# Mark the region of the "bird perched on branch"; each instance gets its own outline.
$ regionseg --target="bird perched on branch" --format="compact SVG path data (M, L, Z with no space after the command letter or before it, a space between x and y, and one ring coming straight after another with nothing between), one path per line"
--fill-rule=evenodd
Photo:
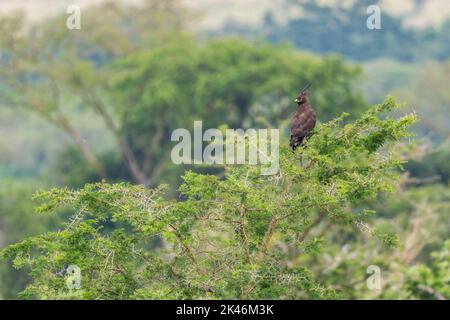
M291 130L290 147L294 150L300 145L302 145L303 140L310 135L315 126L316 122L316 114L314 110L310 104L308 95L309 91L308 90L311 84L309 84L304 88L302 89L300 93L295 100L297 104L297 110L292 114L291 119Z

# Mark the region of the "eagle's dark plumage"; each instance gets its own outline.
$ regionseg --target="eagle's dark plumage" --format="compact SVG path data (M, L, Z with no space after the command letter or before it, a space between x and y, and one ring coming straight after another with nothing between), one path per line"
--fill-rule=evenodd
M308 137L315 126L316 122L316 114L309 101L308 92L310 85L307 85L300 93L295 100L297 103L297 110L292 114L291 119L291 130L290 147L294 150L300 145L302 145L304 138Z

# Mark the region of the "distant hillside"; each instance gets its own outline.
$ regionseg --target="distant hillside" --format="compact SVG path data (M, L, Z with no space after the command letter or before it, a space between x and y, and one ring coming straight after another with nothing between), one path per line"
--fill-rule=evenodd
M279 8L271 11L267 11L262 22L254 26L238 20L229 20L223 27L209 32L211 37L233 34L250 38L265 39L273 43L287 42L293 44L296 48L322 54L337 53L354 60L364 61L382 58L388 58L408 62L416 62L430 59L444 61L450 58L450 20L448 19L442 24L425 28L411 28L412 17L419 12L425 11L427 2L416 0L414 6L407 6L403 8L404 12L393 5L390 12L384 5L385 1L380 1L381 11L381 30L369 30L366 25L368 16L367 8L378 1L373 0L341 1L334 6L324 5L320 1L308 0L286 1L285 7L281 13ZM282 12L290 13L282 16Z
M180 0L181 3L192 9L197 10L203 14L202 20L200 24L202 28L216 28L221 26L227 21L232 20L243 24L254 25L262 21L266 12L270 10L276 12L280 20L286 19L300 13L295 10L287 10L283 0ZM450 1L436 0L382 0L381 7L389 13L402 18L407 26L419 27L421 28L432 25L440 25L445 19L450 17ZM25 9L32 19L38 19L64 11L69 4L77 4L84 7L101 3L112 0L2 0L0 3L0 12L8 12L17 8ZM356 0L316 0L317 4L332 5L337 2L340 3L352 3ZM129 4L138 3L146 0L113 0Z
M186 19L192 20L192 28L211 37L234 34L252 39L265 39L273 43L288 42L300 49L322 54L337 53L354 60L364 61L382 58L391 58L406 62L430 59L444 61L450 58L450 1L429 0L291 0L173 0L190 9L195 15ZM138 5L149 0L3 0L0 3L0 12L10 12L17 9L24 9L33 21L57 14L64 14L68 4L79 4L85 12L89 6L110 2L121 3L125 5ZM374 3L378 3L382 11L382 29L374 32L366 29L367 7Z

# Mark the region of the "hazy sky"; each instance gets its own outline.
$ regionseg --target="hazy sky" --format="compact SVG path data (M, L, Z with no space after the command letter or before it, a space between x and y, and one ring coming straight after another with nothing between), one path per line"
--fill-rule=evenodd
M296 13L286 9L282 6L283 0L180 0L189 7L196 9L203 13L203 20L200 25L204 27L217 27L230 17L242 23L253 24L259 22L264 13L269 9L274 9L281 18ZM417 26L425 26L431 23L438 24L442 22L445 17L450 17L450 0L426 0L424 7L416 11L411 11L413 0L382 0L382 8L398 15L407 16L407 24ZM64 12L68 5L73 4L77 4L83 7L107 1L108 0L0 0L0 12L5 12L16 9L25 9L31 19L39 19L46 16L58 13ZM135 3L143 0L115 0L127 3ZM338 0L315 0L321 3L332 3ZM344 1L351 2L356 0L346 0ZM338 1L342 3L343 0Z

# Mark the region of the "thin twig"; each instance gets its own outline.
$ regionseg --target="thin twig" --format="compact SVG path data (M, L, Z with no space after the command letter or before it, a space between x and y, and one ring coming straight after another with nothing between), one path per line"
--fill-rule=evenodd
M268 246L273 235L274 230L277 223L277 219L274 217L272 217L269 223L269 225L264 237L258 256L258 263L260 263L264 258L268 248Z

